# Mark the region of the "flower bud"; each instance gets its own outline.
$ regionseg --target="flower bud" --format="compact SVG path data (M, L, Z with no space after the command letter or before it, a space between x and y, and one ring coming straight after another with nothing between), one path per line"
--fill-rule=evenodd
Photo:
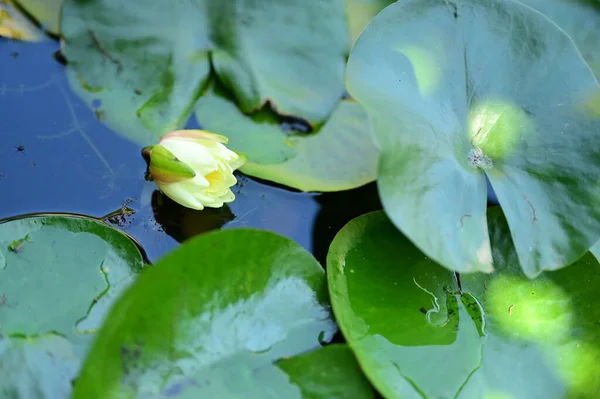
M237 180L232 172L242 166L246 158L226 148L224 144L228 142L227 137L200 130L179 130L166 134L156 146L144 148L143 152L145 156L149 158L149 173L161 191L170 198L181 205L194 209L201 210L205 207L219 208L225 203L233 201L235 197L230 187L236 184Z

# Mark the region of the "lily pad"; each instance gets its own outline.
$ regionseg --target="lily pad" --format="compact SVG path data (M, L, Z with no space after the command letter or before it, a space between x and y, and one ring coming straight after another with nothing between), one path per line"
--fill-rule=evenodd
M63 51L70 65L67 70L70 86L91 108L98 103L103 112L103 120L110 127L127 138L141 145L152 145L164 134L180 127L184 124L194 103L206 84L210 70L209 51L211 44L209 38L208 18L194 2L153 1L150 7L148 2L140 0L128 1L125 6L118 0L95 0L83 2L74 0L65 0L62 9L62 35L64 39Z
M272 364L276 360L319 347L321 343L328 342L337 328L330 315L324 271L312 256L293 241L269 232L249 229L235 229L208 233L192 238L145 272L114 306L91 350L75 387L74 398L105 398L220 397L265 397L266 392L277 393L278 397L299 397L299 388L289 383L289 376Z
M87 351L110 306L125 288L134 280L144 263L143 257L138 248L128 236L109 226L94 219L68 215L34 215L0 223L0 264L0 364L0 369L12 370L0 387L16 397L64 398L57 392L63 392ZM46 396L16 395L39 385L41 392L47 392ZM54 365L57 370L44 370Z
M302 0L232 1L216 3L208 0L198 0L174 3L169 0L153 1L151 6L144 0L128 1L125 6L121 0L96 0L86 1L66 0L62 10L62 31L65 41L64 51L69 63L70 81L73 88L89 105L101 101L106 123L118 132L144 145L153 143L159 136L184 124L196 100L202 93L212 65L221 82L233 92L237 103L245 113L256 111L268 102L279 113L301 118L315 125L326 119L342 96L344 88L343 76L347 39L344 0L309 3Z
M12 0L0 0L0 37L6 37L11 39L35 42L46 40L46 36L44 34L35 24L31 22L27 16L22 13Z
M196 117L204 129L222 134L229 138L229 148L243 153L250 159L240 170L246 174L289 186L304 191L341 191L361 186L375 180L378 153L373 140L367 115L360 105L350 100L344 100L336 108L327 122L315 132L308 134L293 132L285 122L279 122L274 114L264 111L252 116L245 115L239 111L235 104L226 98L222 90L218 88L199 100L196 107Z
M346 0L346 5L349 29L350 33L350 44L353 45L366 27L370 22L383 8L396 1L397 0Z
M598 240L600 232L600 191L596 182L600 171L600 119L589 114L583 107L590 96L598 92L600 86L569 36L543 15L518 2L493 0L407 0L390 5L375 18L358 40L348 61L347 86L350 94L364 106L370 118L381 150L378 183L384 209L396 226L432 259L450 269L465 272L493 270L486 217L486 175L506 215L521 265L529 277L570 264L581 256Z
M312 399L342 399L375 398L375 392L363 374L352 352L347 345L339 344L333 344L317 350L279 361L276 366L285 372L293 383L300 387L303 398Z
M600 81L600 3L596 0L518 0L522 3L527 5L544 14L562 28L575 42L582 55L597 77Z
M340 328L368 378L386 398L553 398L576 397L594 398L600 396L600 334L597 327L600 312L594 304L600 282L600 263L589 253L568 268L544 273L532 281L521 272L506 222L499 207L490 209L489 220L496 270L492 275L477 273L462 275L457 279L452 272L433 262L396 229L382 211L367 214L353 220L342 229L332 244L327 261L328 279L333 308Z
M0 338L0 396L4 399L20 399L25 398L38 399L65 399L69 397L72 387L72 381L75 377L80 365L80 360L75 354L71 343L61 336L54 334L48 334L37 337L24 337Z
M60 11L63 1L64 0L17 0L17 3L20 5L31 15L49 32L56 35L60 33L59 25L60 23Z

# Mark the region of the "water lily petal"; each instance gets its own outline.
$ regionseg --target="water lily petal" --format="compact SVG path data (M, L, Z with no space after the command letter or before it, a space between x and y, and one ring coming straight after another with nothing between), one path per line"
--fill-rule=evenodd
M224 136L203 130L186 129L188 130L180 130L171 132L163 136L163 140L176 138L177 140L184 141L188 141L207 140L215 142L224 143L224 144L228 143L228 138Z
M164 184L157 181L157 185L162 192L168 197L179 204L186 207L193 209L200 210L204 209L203 203L196 198L191 192L185 188L184 182L178 183L170 183Z
M199 174L205 175L217 169L217 162L214 156L203 146L194 142L190 142L173 140L161 140L161 145L165 147L181 161L185 163Z

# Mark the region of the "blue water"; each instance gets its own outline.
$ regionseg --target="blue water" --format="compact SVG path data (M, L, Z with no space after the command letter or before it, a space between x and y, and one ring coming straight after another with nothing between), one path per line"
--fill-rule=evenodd
M128 206L136 211L119 227L136 238L153 261L189 237L216 228L254 227L274 231L298 242L323 262L330 242L342 226L354 217L380 207L374 184L355 190L340 193L322 194L300 193L239 175L240 184L233 189L238 199L227 207L215 210L195 211L181 207L160 194L153 183L144 181L146 165L140 154L141 147L113 133L70 89L62 66L52 55L60 46L54 41L32 44L0 38L0 219L28 213L45 212L68 212L100 217L120 208L127 199L135 199ZM192 120L187 127L198 127Z

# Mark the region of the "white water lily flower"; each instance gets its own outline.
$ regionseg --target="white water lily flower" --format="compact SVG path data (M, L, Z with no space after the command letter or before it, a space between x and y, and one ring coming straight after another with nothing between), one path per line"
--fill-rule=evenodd
M176 202L186 207L201 210L205 207L218 208L236 199L230 188L238 182L232 172L245 163L246 158L226 148L227 137L201 130L179 130L166 134L156 146L144 148L144 154L149 157L149 172L159 188L163 193Z

